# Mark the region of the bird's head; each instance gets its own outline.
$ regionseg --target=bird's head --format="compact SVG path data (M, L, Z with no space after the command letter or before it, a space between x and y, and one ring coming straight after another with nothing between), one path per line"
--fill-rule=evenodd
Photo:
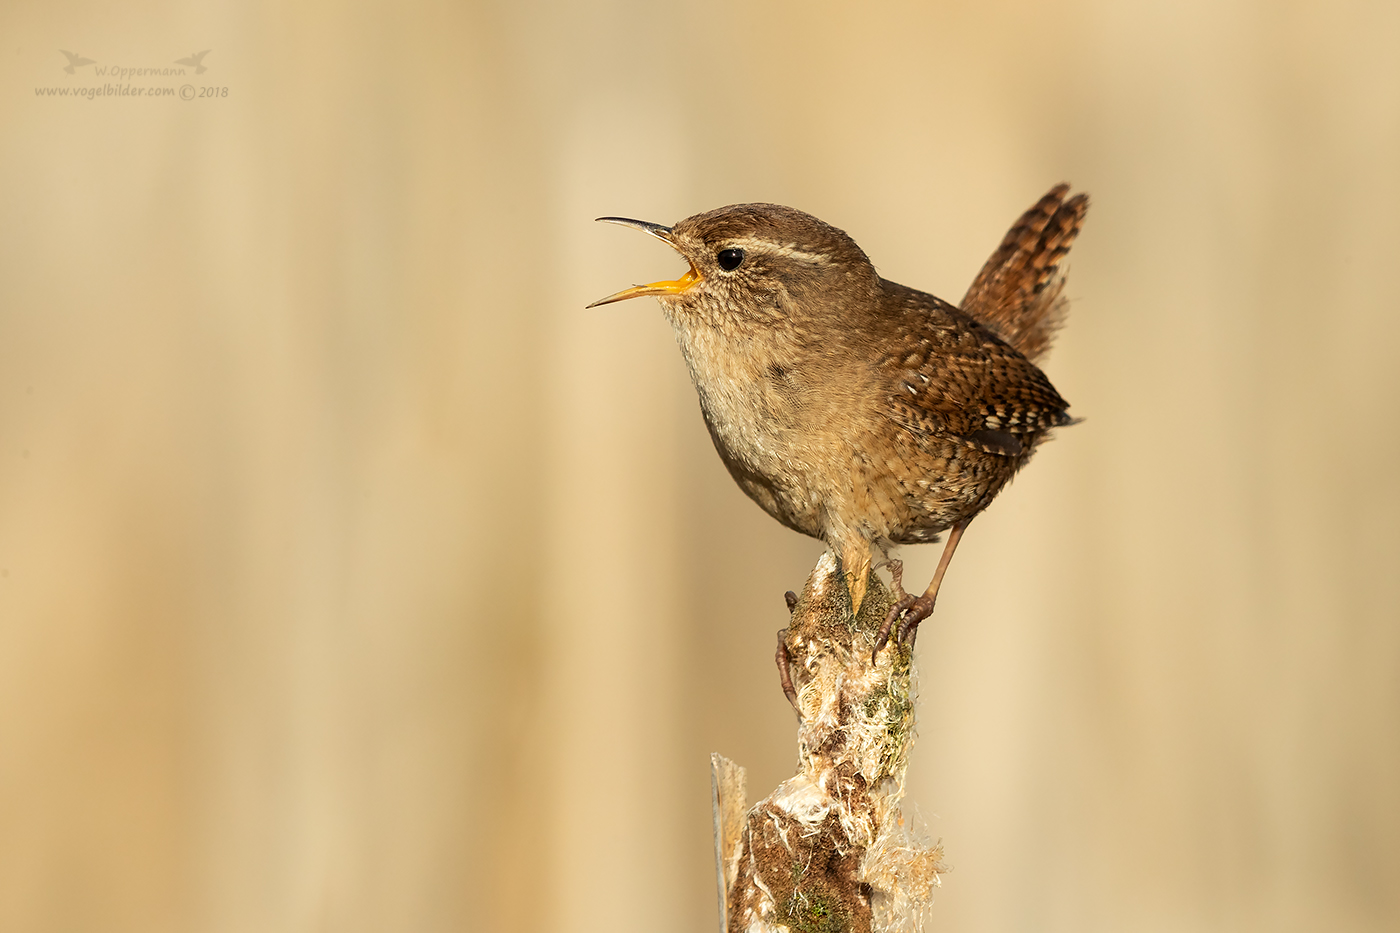
M742 334L784 323L800 325L802 316L838 314L852 302L869 300L879 289L879 279L869 259L847 234L805 213L782 205L756 203L732 205L689 217L671 227L621 217L602 217L601 221L633 227L669 243L689 264L689 270L678 279L635 286L594 302L590 307L647 295L658 297L669 319L678 327L708 326L725 327Z

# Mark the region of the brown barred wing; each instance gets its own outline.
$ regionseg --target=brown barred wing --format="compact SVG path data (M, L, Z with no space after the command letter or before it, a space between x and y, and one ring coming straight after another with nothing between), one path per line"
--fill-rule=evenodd
M887 349L880 362L879 379L890 387L886 416L917 435L948 438L997 456L1016 457L1029 452L1048 429L1070 423L1065 401L1036 366L971 318L934 297L887 282L886 299L895 305L895 318L903 318L903 325L891 329L900 335L900 346ZM922 318L915 327L911 317Z

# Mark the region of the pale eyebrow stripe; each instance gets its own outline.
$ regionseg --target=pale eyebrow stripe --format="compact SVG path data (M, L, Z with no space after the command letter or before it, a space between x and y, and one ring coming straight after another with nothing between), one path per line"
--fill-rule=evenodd
M726 241L727 246L754 249L759 251L814 264L825 264L830 262L830 255L823 253L815 253L799 249L793 245L777 243L773 241L751 237L744 237Z

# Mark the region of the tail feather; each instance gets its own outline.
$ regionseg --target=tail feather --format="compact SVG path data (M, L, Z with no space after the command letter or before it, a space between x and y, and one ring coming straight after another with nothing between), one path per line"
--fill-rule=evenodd
M963 300L962 308L1033 362L1044 355L1065 316L1067 302L1061 295L1065 280L1059 268L1081 228L1090 201L1084 192L1067 199L1069 184L1056 185L1013 225L974 281Z

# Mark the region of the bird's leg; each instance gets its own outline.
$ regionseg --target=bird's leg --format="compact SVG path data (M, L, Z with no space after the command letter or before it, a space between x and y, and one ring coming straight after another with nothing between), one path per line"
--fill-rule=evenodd
M791 677L790 656L786 643L787 629L777 631L777 647L775 655L775 663L779 672L781 689L801 720L801 713L798 703L797 694Z
M942 580L962 535L971 519L967 519L954 525L949 531L948 538L932 581L923 595L914 598L906 594L891 608L877 636L875 655L886 645L895 623L902 616L897 635L899 642L905 642L923 620L931 615Z
M959 542L970 520L955 524L949 531L948 538L931 582L923 595L916 599L904 610L896 636L901 643L907 641L920 623L931 615L944 576ZM886 621L886 626L892 625L895 617L893 611Z
M870 543L862 540L848 542L841 555L841 563L845 576L851 601L853 618L858 614L867 590L871 561Z

